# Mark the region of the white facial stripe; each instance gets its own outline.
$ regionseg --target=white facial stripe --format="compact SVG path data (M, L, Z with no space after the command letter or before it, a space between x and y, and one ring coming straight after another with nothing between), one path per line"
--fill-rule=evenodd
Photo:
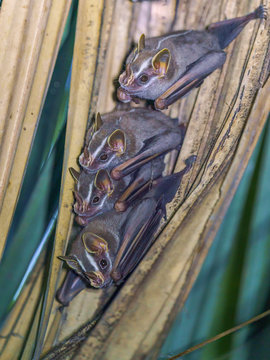
M139 54L138 51L137 53L133 60L131 61L135 61L137 58Z
M92 155L95 159L96 157L102 149L104 146L107 140L107 138L106 136L103 140Z
M107 198L107 196L105 196L102 200L100 204L101 208L102 207Z
M92 254L90 254L86 251L85 251L87 258L88 259L90 263L93 267L95 270L95 271L99 271L99 268L96 261L95 260L91 255ZM86 271L85 269L84 271Z
M157 46L156 49L159 49L162 42L170 38L182 36L192 31L193 30L188 30L186 31L181 34L172 34L164 37L159 41Z
M106 167L108 167L108 166L112 161L114 158L114 156L110 156L112 157L109 159L110 160L106 162Z
M79 260L77 256L76 255L76 259L80 266L84 272L86 271L85 267L84 267L82 262Z
M141 65L139 69L136 73L134 73L135 78L141 73L143 69L147 69L147 68L149 64L149 59L146 59Z
M93 183L92 181L89 185L88 194L86 199L85 199L88 204L90 201L90 200L92 193L93 187Z

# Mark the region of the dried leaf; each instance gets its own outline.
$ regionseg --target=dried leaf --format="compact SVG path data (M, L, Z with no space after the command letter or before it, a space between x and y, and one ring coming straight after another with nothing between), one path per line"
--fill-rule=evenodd
M55 243L47 292L45 298L45 304L42 313L42 318L39 327L36 347L34 356L38 357L42 349L56 288L59 278L59 271L62 265L57 256L64 254L66 243L73 219L71 208L73 201L73 195L71 190L73 187L73 180L69 173L68 168L72 166L75 168L77 157L81 150L84 140L93 85L99 45L99 36L102 24L103 10L103 1L89 1L83 0L79 2L76 32L70 95L68 117L64 160L63 169L62 186L58 224L57 226ZM29 337L28 343L32 340Z
M0 82L5 85L0 88L0 127L0 142L0 160L1 164L0 185L0 226L1 230L0 247L0 258L4 249L6 239L16 205L22 182L24 173L36 128L51 77L71 2L63 0L55 2L51 0L44 0L33 3L29 0L20 1L16 0L10 0L3 3L1 7L0 20L1 33L0 50Z
M220 223L235 191L259 136L269 111L269 105L266 100L269 92L268 70L269 62L269 40L266 25L254 22L249 24L238 38L229 46L225 65L205 80L203 85L171 108L170 115L179 117L179 122L188 124L188 129L181 153L176 165L176 170L181 170L185 159L191 155L197 155L197 160L192 172L187 174L175 200L169 208L169 221L148 254L118 293L88 337L76 357L91 359L139 359L148 356L155 358L175 314L183 304L194 281ZM84 41L89 29L85 26L89 5L82 1L80 5L73 72L64 166L61 207L47 300L37 355L40 351L48 321L50 330L59 325L59 342L94 316L97 309L109 301L116 289L112 288L107 292L94 290L80 294L70 305L62 319L57 314L57 302L52 305L55 290L60 276L60 265L55 256L62 254L71 233L72 221L71 210L73 181L68 174L68 166L74 166L83 144L83 135L86 127L89 104L91 115L97 106L100 112L111 110L114 104L111 99L112 84L130 47L132 34L157 35L170 28L204 28L207 23L244 14L253 10L260 3L250 5L247 1L237 4L231 0L212 4L205 0L185 2L166 1L169 11L166 15L168 20L159 27L147 27L162 17L163 8L160 3L148 2L133 4L117 0L114 14L114 18L124 11L123 21L112 22L108 51L103 53L101 65L97 65L96 79L93 90L94 69L89 75L90 62ZM103 2L91 9L92 70L96 64L98 43L104 50L108 35L108 24L103 28L100 23ZM68 357L89 333L89 323L54 353L53 351L45 358L60 358L62 351ZM52 337L48 336L44 353L53 346L56 332ZM51 305L53 310L49 320ZM172 10L177 9L177 16Z
M35 314L37 305L39 301L43 278L44 276L44 256L42 256L34 269L33 274L30 278L14 308L9 318L1 332L0 346L1 348L0 353L1 359L9 360L10 359L21 359L20 355L23 349L24 343L27 337L30 325Z
M118 293L82 347L76 358L105 359L119 358L124 359L139 359L148 356L155 358L164 338L176 312L183 304L194 281L220 223L235 191L259 136L269 111L269 105L266 100L269 89L269 82L260 89L265 82L269 60L269 40L266 25L255 22L249 24L238 38L229 46L225 65L205 80L203 85L184 99L174 105L170 111L171 115L178 116L180 122L189 123L186 137L175 170L180 170L183 166L183 161L191 155L197 155L197 160L193 171L187 174L178 195L169 208L169 222L163 230L148 254ZM259 3L251 5L245 1L240 4L230 1L212 4L206 1L194 1L177 5L177 16L172 15L171 21L175 29L178 23L182 27L203 28L208 23L243 14L253 10ZM131 27L136 35L138 29L142 29L149 36L146 20L158 4L145 2L133 5L136 23L127 16L124 24L113 24L108 54L112 54L117 38L116 34L121 31L128 34ZM67 312L76 318L87 310L78 309L77 304L82 304L84 296L96 308L97 300L93 292L81 296L75 306L71 305ZM115 75L107 71L107 67L115 69L114 58L106 58L106 67L102 81L104 87L100 97L106 97L105 85L110 84ZM101 102L107 111L113 104ZM173 8L174 1L167 1L168 8ZM129 42L125 41L126 54L129 49ZM71 318L69 324L74 324ZM72 352L75 345L73 341Z

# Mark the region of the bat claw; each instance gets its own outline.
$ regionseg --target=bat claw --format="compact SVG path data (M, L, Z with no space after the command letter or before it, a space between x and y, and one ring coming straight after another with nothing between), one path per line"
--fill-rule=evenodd
M114 206L114 207L117 212L122 212L126 211L127 207L128 207L125 201L117 201Z
M164 99L159 98L157 99L156 99L154 103L156 111L157 110L163 110L168 108L168 106L166 104L166 100Z
M120 180L122 178L122 174L121 170L119 170L116 168L114 168L111 172L111 174L110 174L113 179L116 180Z
M119 87L117 90L117 98L122 102L126 103L131 101L132 100L132 96L129 95L123 88Z

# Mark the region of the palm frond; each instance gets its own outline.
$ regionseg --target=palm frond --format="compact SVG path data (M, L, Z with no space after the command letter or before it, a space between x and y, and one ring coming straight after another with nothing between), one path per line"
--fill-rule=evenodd
M0 25L2 34L0 44L0 82L7 85L1 87L0 93L1 103L1 116L0 120L1 130L0 160L1 164L0 185L0 222L1 232L0 251L1 257L5 246L6 240L16 205L33 138L47 91L48 85L51 77L62 36L71 1L62 1L54 2L50 0L44 0L33 3L29 0L22 1L12 0L3 2L0 15Z
M96 111L107 112L115 107L113 79L117 78L126 55L141 33L152 36L183 28L204 28L208 23L245 14L259 5L259 0L252 4L247 1L237 3L232 0L211 3L207 0L184 2L173 0L135 3L121 0L79 0L70 89L62 89L55 99L56 117L47 125L42 120L36 135L37 144L45 133L47 138L37 161L28 159L36 129L61 40L70 2L45 0L30 9L30 0L24 0L25 9L15 0L11 0L8 6L6 1L1 7L0 20L5 26L5 38L0 44L0 59L8 54L8 40L18 45L23 37L32 50L26 54L23 47L12 48L10 64L1 63L6 74L15 65L19 71L12 73L8 91L0 93L4 100L2 114L4 135L0 150L0 160L6 154L4 161L5 172L0 179L3 204L0 216L2 254L9 229L12 239L6 248L6 254L10 250L14 256L4 259L9 264L4 267L8 274L12 268L12 259L19 255L19 237L25 238L31 229L32 213L37 212L38 202L33 201L35 191L39 193L43 205L53 209L50 217L41 211L40 222L44 230L35 229L39 234L27 248L37 251L38 243L57 211L51 202L58 201L59 192L48 185L57 188L59 174L62 168L59 214L54 244L46 256L47 269L40 258L35 268L41 275L31 278L15 304L10 301L30 259L21 264L10 287L10 296L5 299L2 314L6 315L10 303L14 308L3 329L4 337L0 342L3 356L12 356L12 347L17 346L18 358L27 359L72 357L76 352L76 359L112 359L157 358L164 339L177 313L181 310L236 190L264 125L270 109L267 99L270 90L269 73L269 23L251 22L239 37L228 47L226 65L206 79L202 85L167 111L172 117L178 117L179 123L188 125L187 133L174 171L183 169L185 159L192 155L197 155L195 166L185 177L175 199L168 208L168 220L163 223L156 241L137 269L120 288L112 287L108 290L89 290L78 295L66 309L59 311L59 305L55 299L55 292L65 274L58 256L63 255L70 241L79 229L73 226L72 203L74 182L68 171L68 167L78 168L77 158L83 147L86 128ZM13 230L11 223L25 171L25 187L23 191L25 208L19 204ZM50 118L48 109L54 106L54 94L49 93L42 117ZM2 16L8 12L21 33L15 36L10 23ZM31 286L33 297L26 302L26 290ZM70 67L68 62L61 81L66 81ZM62 144L65 135L64 161L60 164ZM27 181L27 161L29 174L35 174L33 183ZM33 13L38 14L24 27L23 20L28 20ZM74 44L71 39L67 45L69 54ZM49 169L44 179L44 186L40 185L45 169ZM58 175L51 169L58 164ZM45 276L46 289L40 287ZM16 10L21 11L19 20L15 15ZM20 335L18 339L12 335L14 331ZM15 117L8 120L11 110ZM24 55L22 63L17 59ZM36 37L31 37L29 28ZM66 111L68 120L65 128Z

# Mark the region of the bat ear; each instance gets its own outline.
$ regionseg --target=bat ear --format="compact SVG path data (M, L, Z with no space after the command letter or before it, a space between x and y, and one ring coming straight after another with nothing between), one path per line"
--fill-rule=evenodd
M165 48L161 50L153 57L152 61L152 65L155 71L161 75L162 76L164 76L166 74L170 64L171 56L169 49Z
M95 178L94 184L96 187L97 188L103 192L107 193L108 195L112 194L112 193L114 189L112 181L107 170L102 169L98 171Z
M137 47L138 52L142 51L145 47L145 36L143 33L140 37L139 41L138 42L138 49Z
M94 128L94 132L98 131L101 127L103 123L100 113L99 112L96 114Z
M67 265L72 269L79 273L81 273L81 272L78 262L71 256L58 256L59 259L66 262Z
M79 180L80 173L77 171L72 167L69 168L70 173L76 182L80 181Z
M95 254L100 255L104 252L108 252L108 245L106 241L102 238L95 234L90 232L87 232L82 235L82 241L85 248L87 252Z
M116 152L120 155L124 153L126 149L126 138L125 134L122 130L118 129L117 129L110 135L107 141L108 144L111 149Z

